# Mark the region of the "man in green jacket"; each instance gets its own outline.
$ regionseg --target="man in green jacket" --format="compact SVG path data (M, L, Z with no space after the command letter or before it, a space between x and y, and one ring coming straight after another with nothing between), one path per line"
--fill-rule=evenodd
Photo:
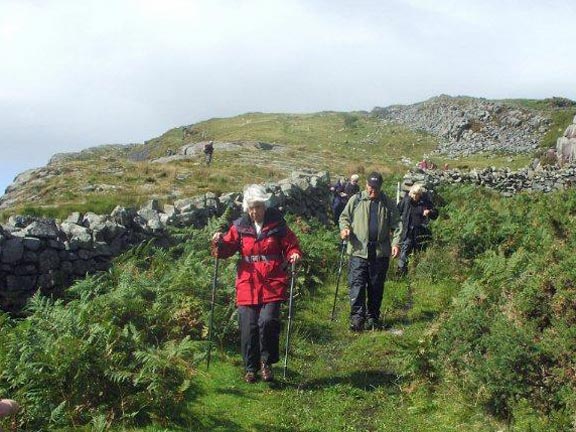
M373 172L367 178L366 189L350 198L339 219L340 233L342 240L348 240L348 252L350 256L348 277L349 281L351 310L350 319L350 327L352 331L362 331L366 323L366 328L373 329L382 327L380 320L380 310L383 296L385 279L390 259L398 256L402 224L396 204L381 191L383 181L381 173Z

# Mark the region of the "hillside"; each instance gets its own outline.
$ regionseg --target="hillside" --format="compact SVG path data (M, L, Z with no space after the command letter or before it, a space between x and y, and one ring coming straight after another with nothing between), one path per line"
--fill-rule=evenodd
M26 409L16 420L22 431L131 431L138 432L231 431L386 431L441 432L448 431L571 432L576 416L574 360L576 353L575 316L575 233L576 195L573 189L549 194L519 195L506 199L485 189L453 187L439 191L445 203L435 224L433 246L412 261L408 280L387 280L383 313L391 331L369 331L354 335L347 330L347 291L340 285L336 320L330 321L339 251L336 231L312 221L289 218L306 254L298 275L295 322L286 379L280 378L273 384L243 382L233 301L234 259L221 262L215 312L216 341L210 370L205 369L206 341L214 263L206 246L218 220L205 230L190 229L173 233L181 241L170 250L144 245L127 253L106 273L77 282L62 302L36 296L30 303L26 319L14 319L0 313L0 391L19 400Z
M286 379L279 377L273 385L243 383L233 286L237 260L221 260L215 302L215 341L210 369L206 370L207 336L215 262L207 246L214 231L229 220L211 218L205 228L175 225L166 230L172 241L159 246L147 240L116 258L103 272L84 277L65 289L57 299L36 294L20 316L0 312L0 393L17 399L25 408L14 420L0 419L0 427L34 431L132 431L136 432L233 431L385 431L440 432L449 431L570 432L576 423L576 312L576 255L576 191L569 185L549 193L518 193L506 198L489 188L463 184L460 177L435 189L441 216L434 222L432 246L411 260L408 279L387 280L383 310L387 331L348 332L346 269L339 285L336 320L329 319L335 295L339 246L338 231L314 218L286 215L305 252L297 277L295 324ZM370 113L248 114L230 119L216 119L172 130L143 144L98 147L74 154L56 155L48 167L24 175L3 201L27 199L31 204L16 204L5 211L66 215L72 210L100 209L155 197L166 200L205 191L222 192L237 189L245 181L266 181L285 176L285 170L307 166L344 174L376 168L396 177L425 154L438 164L448 163L455 167L522 166L539 154L540 148L495 153L478 147L477 136L500 127L497 114L517 111L521 133L537 133L542 147L574 117L574 104L560 101L490 101L442 97L415 106L393 107L394 122L379 108ZM87 252L69 253L54 234L43 233L43 240L57 249L43 254L35 237L46 220L1 233L11 244L1 249L4 270L14 265L17 277L28 279L31 266L17 264L15 255L38 263L52 277L61 257L75 258L71 270ZM461 114L433 117L430 113L454 103L451 113L466 107L467 124L474 125L478 106L486 108L483 127L463 128L460 136L434 133L433 118L443 119L442 132ZM199 150L208 138L216 140L216 162L203 168ZM438 152L438 146L469 145L469 155L451 158ZM532 118L544 119L548 129L521 129ZM488 168L474 172L480 185L497 171ZM108 224L96 230L102 239L119 228ZM64 222L69 228L82 223L81 213L75 213L76 223ZM88 242L86 225L75 240ZM389 175L384 188L394 187ZM10 284L19 290L16 276Z
M453 167L483 167L490 166L518 168L526 165L542 147L550 147L574 114L574 103L561 103L554 99L542 101L488 101L481 99L441 96L415 105L376 108L371 112L338 113L332 112L299 115L251 113L227 119L215 119L173 129L142 144L101 146L74 153L54 155L47 166L21 173L0 199L0 207L3 217L18 213L64 217L72 211L110 212L117 204L136 205L154 197L164 203L210 191L219 193L241 189L241 184L281 179L294 169L309 168L329 171L333 176L378 169L389 174L402 174L406 168L426 156L432 158L440 167L446 163ZM201 147L208 140L215 140L215 156L213 165L208 168L203 163ZM493 141L487 146L478 145L485 137L499 135L505 142Z

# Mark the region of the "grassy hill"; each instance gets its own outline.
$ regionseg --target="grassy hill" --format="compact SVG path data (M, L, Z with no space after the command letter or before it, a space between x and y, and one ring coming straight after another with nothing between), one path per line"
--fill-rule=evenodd
M297 280L295 325L286 380L279 378L275 385L243 383L233 293L235 260L222 261L215 309L216 341L211 369L206 371L207 328L213 265L207 246L218 220L204 230L189 229L172 232L179 243L169 250L143 245L117 259L111 271L84 279L69 289L64 299L32 298L25 317L16 319L0 312L0 394L18 399L25 408L15 421L21 430L40 431L287 431L557 431L572 431L576 420L576 335L575 242L576 192L572 189L550 194L524 194L504 199L493 192L469 186L438 190L445 203L435 224L432 247L411 261L410 279L386 282L384 308L385 320L393 331L348 332L345 275L341 282L336 321L329 321L335 288L339 244L336 230L313 221L290 218L290 224L300 237L305 256ZM342 173L378 168L394 176L403 172L402 156L417 158L434 147L434 138L394 126L385 127L367 113L322 113L306 115L249 114L231 119L216 119L189 127L174 129L153 141L111 154L106 151L55 163L67 176L51 176L52 187L41 196L54 197L28 210L42 212L76 210L145 199L155 194L166 198L216 189L231 190L246 182L283 177L291 167L301 168L302 160L316 168ZM211 139L223 141L258 141L280 144L286 148L256 167L254 151L247 148L236 154L222 152L209 170L193 159L159 166L149 161L130 162L129 152L137 151L153 160L188 141ZM482 156L450 163L482 166L525 162L532 157ZM127 189L84 192L61 201L58 194L72 194L85 183L116 184ZM10 419L3 419L0 427L9 428ZM340 145L340 152L323 153Z
M310 114L280 114L250 113L231 118L215 119L173 129L144 143L125 146L101 146L74 154L60 155L9 194L10 202L0 213L0 220L15 213L63 217L74 211L110 212L118 203L127 206L138 205L154 197L164 203L210 191L217 193L239 190L248 182L271 181L286 177L291 171L306 168L329 171L333 177L377 169L387 174L400 175L410 166L427 155L439 166L471 168L491 166L517 168L525 166L535 154L506 155L484 154L451 159L432 153L438 144L438 138L400 125L383 123L376 115L366 112L322 112ZM501 102L531 110L552 119L550 130L540 143L544 149L554 145L556 139L570 122L575 112L573 105L556 106L549 101L512 100ZM217 143L213 165L208 168L204 165L201 153L187 159L158 163L154 161L170 153L178 153L181 147L213 139ZM219 145L255 143L274 144L272 151L249 145L238 145L232 150L219 150Z

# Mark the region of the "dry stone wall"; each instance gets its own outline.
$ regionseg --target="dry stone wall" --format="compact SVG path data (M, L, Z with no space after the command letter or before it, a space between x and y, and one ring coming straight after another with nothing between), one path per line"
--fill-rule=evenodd
M58 296L75 280L95 272L107 270L113 258L137 243L153 239L160 244L170 244L169 227L203 227L210 217L220 215L230 206L238 215L241 210L241 193L235 192L217 196L211 193L179 200L171 204L162 206L154 199L138 210L119 206L107 215L73 213L64 221L24 216L12 216L7 224L0 225L0 308L6 311L20 311L28 298L38 291L44 294ZM328 186L330 182L328 172L293 172L291 177L265 186L272 195L272 204L285 212L309 218L315 217L324 223L329 223L330 194Z
M507 168L499 169L492 167L479 170L472 170L466 171L454 169L450 170L426 170L414 169L406 174L403 181L403 189L407 190L413 183L423 183L429 188L435 188L440 185L469 184L485 187L499 192L504 196L511 196L520 192L551 192L568 188L576 185L576 164L569 164L561 167L555 166L538 166L534 168L525 168L517 171L513 171Z

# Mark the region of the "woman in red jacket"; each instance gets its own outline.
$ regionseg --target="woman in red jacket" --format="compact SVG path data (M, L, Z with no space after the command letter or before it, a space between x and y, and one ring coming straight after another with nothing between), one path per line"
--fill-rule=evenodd
M273 381L271 365L279 361L280 315L280 305L286 298L289 276L287 272L287 262L297 262L302 254L295 234L291 231L281 213L277 209L267 207L269 196L261 185L250 185L244 190L243 205L244 215L235 221L226 234L218 232L213 235L213 249L219 258L227 258L239 252L241 256L238 267L236 281L236 301L238 308L241 338L241 347L246 371L244 379L249 383L255 383L258 369L263 381Z

